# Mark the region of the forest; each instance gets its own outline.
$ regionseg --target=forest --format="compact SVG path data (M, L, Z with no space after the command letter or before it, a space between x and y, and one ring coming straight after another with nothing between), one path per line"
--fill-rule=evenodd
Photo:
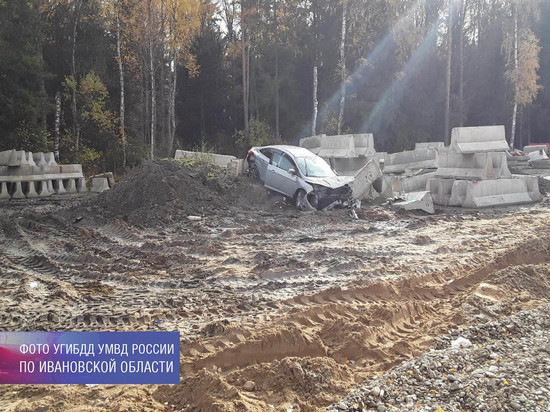
M296 145L299 138L317 134L374 133L377 151L393 152L412 148L415 142L448 141L452 127L503 124L511 147L521 148L530 142L546 142L550 138L550 0L0 0L0 150L53 151L61 163L82 163L86 170L122 172L146 158L172 157L176 148L205 150L242 156L251 145L284 142Z

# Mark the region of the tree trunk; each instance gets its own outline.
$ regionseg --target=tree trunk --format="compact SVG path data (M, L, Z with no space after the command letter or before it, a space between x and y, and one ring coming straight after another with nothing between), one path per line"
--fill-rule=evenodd
M55 95L55 109L54 132L54 145L53 150L56 161L60 161L59 160L60 130L61 110L61 92L57 91Z
M313 70L313 106L312 123L312 127L311 131L313 136L317 135L316 134L317 123L318 109L318 69L317 65L314 65Z
M338 119L337 124L337 134L340 135L342 131L342 125L343 121L345 104L346 82L346 69L345 50L346 34L347 12L347 0L342 0L342 20L341 31L340 54L340 83L341 81L340 90L340 106Z
M82 0L74 0L74 14L72 42L71 65L71 77L74 82L74 86L71 91L71 107L73 119L72 128L72 132L75 139L76 150L79 150L80 143L79 134L77 103L77 99L76 95L77 91L76 58L76 42L78 31L78 23L82 4Z
M150 126L150 158L154 160L155 133L155 131L156 123L155 125L156 117L156 90L155 81L154 64L153 47L152 40L149 40L149 46L150 68L149 66L150 74L150 97L151 101Z
M464 124L464 27L465 19L466 5L465 0L461 0L460 5L460 11L459 44L459 125L461 128Z
M449 3L448 28L448 48L447 52L446 73L446 94L445 105L444 128L444 137L445 145L449 147L450 141L450 99L451 77L452 48L452 34L453 30L452 25L452 4L451 0Z
M171 158L174 143L175 135L176 122L175 109L176 98L177 82L177 57L175 51L174 53L172 61L169 97L169 111L168 115L169 121L168 144L167 147L168 152L167 155Z
M248 139L249 133L249 109L248 105L249 99L248 84L249 86L248 71L248 62L246 41L245 37L246 33L246 29L244 17L244 5L241 1L241 36L242 70L243 92L243 106L244 126L245 138Z
M117 31L116 35L117 41L116 45L117 51L117 56L119 72L120 103L119 116L119 120L120 134L122 142L122 150L123 154L122 165L124 171L126 169L127 161L127 142L125 130L125 94L124 71L121 50L121 38L120 36L121 32L120 25L119 12L117 8L116 21L117 27Z
M519 90L519 86L517 80L515 82L514 101L512 118L512 122L510 142L510 149L513 150L514 146L515 136L516 132L517 112L518 109L517 98ZM517 72L519 64L518 49L518 26L517 7L514 7L513 11L514 15L514 67Z

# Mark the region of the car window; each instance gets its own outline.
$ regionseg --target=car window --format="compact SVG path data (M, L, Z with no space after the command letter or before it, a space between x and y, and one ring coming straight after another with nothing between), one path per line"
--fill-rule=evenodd
M273 155L272 149L263 149L259 151L268 158L271 159Z
M289 157L286 154L278 153L277 152L273 154L272 163L275 166L288 172L290 168L295 168L295 167L293 163Z

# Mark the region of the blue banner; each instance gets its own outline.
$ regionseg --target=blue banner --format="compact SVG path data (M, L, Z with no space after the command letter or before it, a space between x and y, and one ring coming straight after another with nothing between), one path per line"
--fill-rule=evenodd
M0 384L178 384L180 380L180 332L0 332Z

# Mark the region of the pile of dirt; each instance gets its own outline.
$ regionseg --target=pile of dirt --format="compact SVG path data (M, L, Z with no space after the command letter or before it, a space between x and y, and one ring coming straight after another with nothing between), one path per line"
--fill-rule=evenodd
M183 219L189 216L206 216L226 209L235 202L234 184L220 173L212 169L195 170L170 160L146 161L129 174L124 180L116 184L112 190L105 191L90 201L94 209L104 216L110 218L119 218L131 224L146 226L155 226L160 223L167 224Z

